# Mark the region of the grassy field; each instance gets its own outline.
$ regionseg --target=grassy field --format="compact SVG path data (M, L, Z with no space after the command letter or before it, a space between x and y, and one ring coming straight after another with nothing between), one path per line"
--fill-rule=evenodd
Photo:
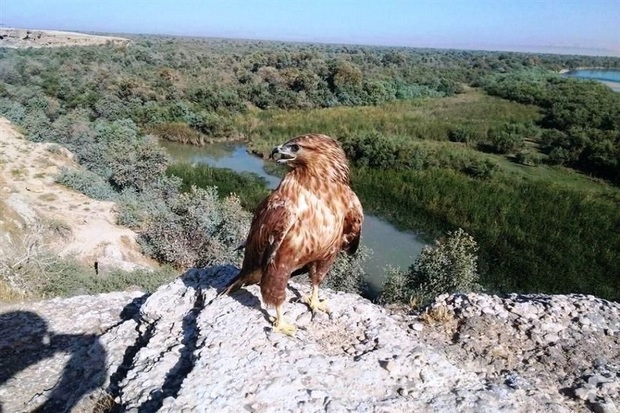
M471 128L473 132L481 135L486 134L489 127L506 122L536 122L540 117L537 107L510 102L506 100L489 96L475 89L469 89L466 93L446 98L430 98L395 102L379 106L353 107L341 107L306 110L286 110L253 111L236 117L234 121L235 127L248 138L253 149L264 152L268 151L275 145L290 138L304 133L319 132L338 138L366 132L378 131L397 140L447 140L449 131L457 127Z

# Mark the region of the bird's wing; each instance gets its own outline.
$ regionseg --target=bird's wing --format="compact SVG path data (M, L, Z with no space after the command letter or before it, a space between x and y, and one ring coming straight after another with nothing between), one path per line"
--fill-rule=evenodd
M256 249L256 256L259 258L261 266L268 265L274 259L279 247L295 222L296 216L291 206L291 202L279 194L274 192L269 198L258 207L253 221L251 231L246 248L251 248Z
M260 203L255 212L247 239L237 248L245 248L244 262L241 270L237 276L230 280L218 295L230 294L246 285L259 283L268 265L275 262L274 258L278 248L295 221L295 216L284 198L279 194L274 192Z
M354 254L357 250L360 242L363 219L364 219L363 210L360 201L354 192L348 187L348 198L347 212L344 221L342 243L342 249L350 255Z

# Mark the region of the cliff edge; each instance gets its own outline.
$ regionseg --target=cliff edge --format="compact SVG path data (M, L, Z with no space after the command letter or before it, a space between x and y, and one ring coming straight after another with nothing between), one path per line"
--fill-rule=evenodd
M331 313L313 316L297 298L310 287L290 282L285 316L299 327L295 336L289 337L273 332L256 285L229 296L216 298L216 291L239 270L228 266L189 270L173 282L161 287L149 297L138 292L75 297L0 307L0 410L6 412L52 411L207 412L274 412L278 411L329 412L586 412L615 412L620 404L620 304L588 296L513 295L502 297L481 294L443 295L422 313L393 312L355 295L322 290L321 297L328 299Z

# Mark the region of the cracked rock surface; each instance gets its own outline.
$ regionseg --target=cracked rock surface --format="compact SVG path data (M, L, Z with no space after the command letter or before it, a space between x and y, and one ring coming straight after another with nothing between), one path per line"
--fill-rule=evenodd
M396 312L373 304L359 296L322 290L320 298L329 300L330 315L319 313L313 316L298 298L310 288L290 281L284 317L299 328L292 338L272 331L268 317L273 311L262 308L258 286L249 287L231 296L217 297L217 292L238 270L227 266L189 271L148 297L138 293L117 293L0 307L0 412L50 411L207 412L268 412L289 411L312 412L527 412L618 411L620 375L620 304L585 296L514 295L501 297L478 294L441 296L425 314Z

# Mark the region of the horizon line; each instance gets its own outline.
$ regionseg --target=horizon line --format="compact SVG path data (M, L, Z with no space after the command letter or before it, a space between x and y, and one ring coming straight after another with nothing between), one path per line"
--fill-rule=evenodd
M620 50L604 48L573 46L543 45L513 45L465 46L433 46L427 45L423 46L380 43L362 43L346 41L285 39L281 39L258 37L233 37L222 35L192 34L147 33L101 31L90 31L66 29L32 28L11 27L0 22L0 29L19 30L31 30L65 32L74 33L109 35L152 36L190 38L221 39L226 40L255 41L290 43L332 45L367 47L380 47L414 49L451 50L519 53L530 54L544 54L620 58ZM554 49L558 51L549 51Z

